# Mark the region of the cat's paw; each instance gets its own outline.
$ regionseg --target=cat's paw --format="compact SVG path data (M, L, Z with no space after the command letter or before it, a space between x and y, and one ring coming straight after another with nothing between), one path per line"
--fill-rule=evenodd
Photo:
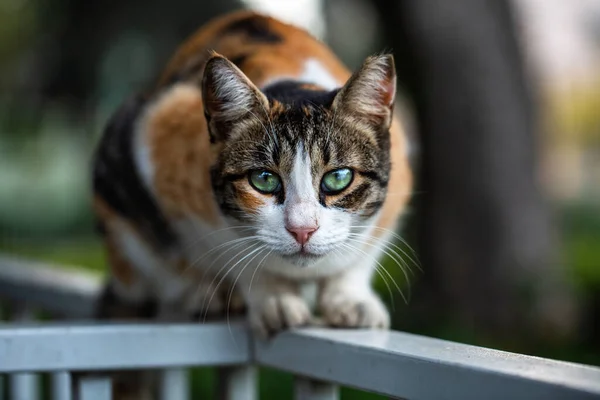
M250 324L254 331L260 336L264 338L286 329L303 326L308 324L311 318L311 313L305 301L300 297L294 294L274 294L267 295L259 301L255 302L250 306L249 313Z
M359 296L339 290L332 290L321 298L320 306L324 319L327 324L335 327L354 328L388 329L390 326L390 317L386 308L380 299L374 294L370 293L365 295Z

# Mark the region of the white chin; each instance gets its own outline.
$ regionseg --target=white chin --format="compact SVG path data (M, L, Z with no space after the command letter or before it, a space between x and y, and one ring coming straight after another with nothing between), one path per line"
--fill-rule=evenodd
M303 267L307 267L315 263L323 257L325 256L323 255L316 254L304 252L298 252L291 254L284 254L280 256L290 263Z

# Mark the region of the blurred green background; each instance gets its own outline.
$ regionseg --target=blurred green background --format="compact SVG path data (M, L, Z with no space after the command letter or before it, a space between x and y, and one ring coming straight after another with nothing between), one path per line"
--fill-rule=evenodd
M498 21L499 29L488 37L490 57L497 53L510 55L507 65L515 71L520 86L529 90L527 118L516 146L531 147L522 157L529 162L504 165L518 176L531 176L540 197L520 208L519 200L496 195L520 191L529 184L502 187L489 192L473 177L474 194L465 189L469 184L458 182L455 201L466 201L483 192L474 204L492 205L482 215L496 222L470 230L492 238L482 245L459 235L456 241L426 232L443 232L445 226L435 199L445 198L439 184L456 178L436 171L447 169L445 162L457 163L470 158L459 150L469 146L470 138L442 157L435 145L443 142L434 123L441 109L454 101L448 91L436 92L431 78L452 80L453 68L429 76L425 67L449 60L466 69L489 57L473 43L461 42L459 34L446 44L433 35L451 37L457 26L426 28L435 21L458 21L451 11L437 10L428 18L417 18L432 2L369 0L235 1L143 1L1 0L0 5L0 252L105 272L105 260L90 210L90 155L108 117L126 97L152 82L178 43L212 16L240 7L251 7L305 27L330 45L350 67L356 67L366 55L386 49L395 51L402 89L398 107L413 145L413 160L419 181L403 235L422 259L422 271L416 270L409 284L391 260L385 260L389 272L413 295L407 305L398 294L394 296L394 328L436 337L600 366L600 0L514 0L497 9L471 7L469 0L453 2L453 10L464 8L464 17L477 32L478 22ZM531 235L524 247L545 261L526 263L497 231L502 226L514 239L523 234L514 221L541 220L540 241ZM291 376L267 370L262 374L261 399L290 398ZM477 249L516 267L503 269L483 264L476 272L460 257ZM466 95L455 100L474 110L486 101L511 118L510 104L494 104L494 96L474 102ZM194 389L196 393L210 394L213 371L199 370ZM470 115L459 118L460 110L440 120L446 126L468 131ZM494 126L473 131L467 138L490 136L489 143L496 143ZM477 217L467 217L452 222L466 232ZM489 73L479 66L467 81L476 83ZM383 282L375 283L389 306L393 302ZM431 257L455 245L457 257ZM377 397L346 390L345 399ZM464 165L457 175L470 179L474 169ZM505 215L498 204L513 204L516 211ZM513 39L518 52L500 50ZM436 58L442 45L454 50ZM521 327L513 316L532 322ZM491 286L493 301L482 296ZM510 8L509 24L503 13ZM518 100L528 96L511 93Z

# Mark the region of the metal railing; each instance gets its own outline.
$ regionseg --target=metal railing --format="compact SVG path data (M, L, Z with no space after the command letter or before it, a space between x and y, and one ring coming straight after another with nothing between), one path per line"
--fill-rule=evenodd
M38 400L39 374L51 374L51 398L57 400L110 400L111 381L107 372L118 369L149 369L161 371L159 397L163 400L189 400L189 367L212 366L219 368L217 398L233 400L258 398L257 365L287 371L295 376L294 397L299 400L310 399L331 400L339 397L338 386L347 386L396 398L415 399L600 399L600 368L504 352L392 331L384 332L337 330L318 328L286 332L269 341L253 340L242 322L203 324L101 324L87 321L100 286L98 277L0 257L0 299L11 308L14 321L0 326L0 374L6 375L8 400ZM36 322L33 310L42 310L57 318L78 318L80 321ZM72 374L83 370L95 371L99 374Z

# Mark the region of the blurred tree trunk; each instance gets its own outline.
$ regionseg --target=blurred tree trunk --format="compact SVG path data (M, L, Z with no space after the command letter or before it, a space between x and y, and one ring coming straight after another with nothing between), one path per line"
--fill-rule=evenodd
M376 4L390 45L394 50L401 83L407 87L415 106L421 149L417 208L418 251L424 266L421 280L413 290L409 321L420 319L435 324L450 320L460 323L461 328L508 338L530 333L537 338L547 333L565 333L573 327L572 298L556 257L553 231L536 176L536 121L534 98L525 73L509 0L377 0Z

